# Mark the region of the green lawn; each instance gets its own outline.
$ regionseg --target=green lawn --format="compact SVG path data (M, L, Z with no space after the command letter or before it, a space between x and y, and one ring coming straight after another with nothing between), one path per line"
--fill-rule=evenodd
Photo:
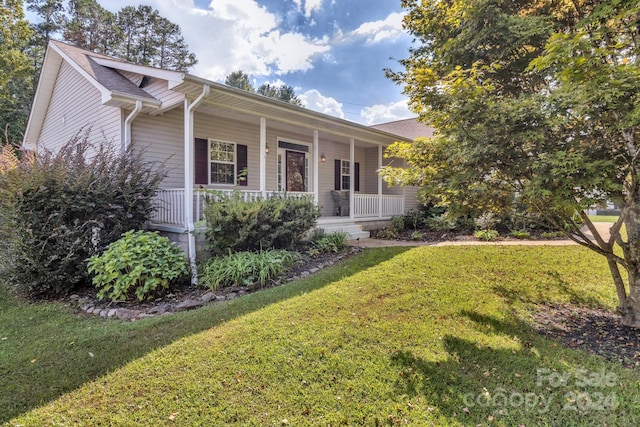
M614 223L618 220L619 216L617 215L589 215L590 220L593 222L605 222Z
M528 325L528 310L543 302L567 302L612 307L616 304L604 260L580 247L476 247L378 248L311 278L190 313L132 323L78 319L65 307L41 305L27 306L4 295L1 299L0 360L0 413L20 417L8 421L10 425L403 425L640 425L640 373L540 338Z

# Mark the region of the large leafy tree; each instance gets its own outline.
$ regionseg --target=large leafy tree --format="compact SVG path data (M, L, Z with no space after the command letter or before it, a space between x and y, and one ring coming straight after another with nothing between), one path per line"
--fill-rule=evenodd
M253 85L250 81L249 77L246 73L241 70L237 70L229 74L225 79L225 84L229 86L235 87L243 90L251 92L255 92L255 89Z
M34 66L28 54L32 38L32 31L28 22L24 18L23 5L21 0L0 0L0 111L1 143L20 141L26 124L33 87Z
M640 122L640 9L636 1L560 0L479 0L471 2L460 0L404 0L403 5L408 11L404 23L417 42L407 59L401 61L405 72L387 72L391 78L403 85L413 110L440 131L435 138L410 144L395 144L388 153L406 158L411 166L404 171L388 167L383 173L390 182L423 185L433 200L457 209L473 207L490 210L504 200L504 195L516 192L527 205L567 232L570 238L606 257L616 289L623 324L640 328L640 149L638 129ZM587 209L606 200L616 202L621 208L620 219L611 227L610 237L600 236L586 214ZM585 225L593 235L593 241L583 230Z
M63 34L64 40L72 43L79 47L92 51L105 54L110 54L116 50L120 40L120 30L116 25L116 16L111 12L105 9L95 0L69 0L68 5L68 16L65 20L63 28Z

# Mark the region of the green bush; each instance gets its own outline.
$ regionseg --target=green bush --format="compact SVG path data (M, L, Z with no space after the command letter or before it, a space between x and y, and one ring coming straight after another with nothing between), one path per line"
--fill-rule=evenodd
M411 227L413 230L417 230L422 229L425 225L425 221L427 217L427 213L424 210L412 208L404 215L404 224L405 228Z
M69 141L55 153L43 151L36 156L28 155L23 157L18 165L0 173L0 238L5 242L0 247L0 269L15 291L32 296L67 293L88 283L86 260L104 249L128 230L142 228L153 208L153 197L163 177L161 167L144 161L142 152L129 150L124 153L108 144L94 144L89 141L90 130L84 130Z
M513 237L517 239L531 239L531 235L528 231L524 230L514 230L509 234Z
M274 280L288 271L293 265L297 259L294 253L283 250L272 249L256 253L252 252L240 252L232 253L226 256L212 258L199 265L199 280L200 284L214 290L221 287L236 286L250 286L256 284L263 288L270 281Z
M566 238L565 234L561 231L553 231L551 232L545 232L541 233L541 237L544 239L553 239Z
M336 253L344 250L347 246L347 233L339 231L329 234L319 233L315 233L311 240L312 246L309 252L312 256L327 253Z
M401 232L405 229L405 225L404 216L393 216L391 219L391 227L396 233L400 233Z
M320 213L319 209L310 197L296 198L283 196L246 202L242 198L241 193L230 196L219 195L217 201L208 203L204 211L206 222L206 237L208 244L208 249L215 255L223 255L229 252L254 251L265 249L290 249L296 246L303 238L307 232L315 226Z
M474 237L480 240L487 241L494 241L498 239L499 235L498 231L494 230L479 230L474 233Z
M425 234L417 230L416 230L412 232L410 238L415 241L422 240L424 239L425 235Z
M161 236L157 232L129 231L122 235L121 239L113 243L100 255L93 255L88 262L88 271L92 276L92 282L99 290L98 295L100 299L108 298L114 301L126 300L134 295L141 301L155 297L161 292L167 290L171 284L186 276L188 272L186 259L182 250L166 238Z

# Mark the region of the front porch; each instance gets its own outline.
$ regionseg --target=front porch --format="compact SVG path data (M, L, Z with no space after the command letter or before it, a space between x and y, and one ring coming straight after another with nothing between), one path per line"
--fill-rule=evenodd
M353 198L353 209L348 209L349 215L342 216L328 215L322 215L318 222L320 229L322 225L387 220L393 216L404 214L404 195L383 195L354 193ZM156 192L155 203L156 208L150 219L150 228L155 229L173 230L186 229L185 218L185 189L161 189ZM194 223L204 220L204 210L207 203L218 202L222 195L231 196L235 194L248 201L276 196L283 197L306 197L312 200L318 201L317 194L308 192L286 192L242 190L208 190L199 188L193 190L192 218ZM331 208L331 212L335 212L335 209Z

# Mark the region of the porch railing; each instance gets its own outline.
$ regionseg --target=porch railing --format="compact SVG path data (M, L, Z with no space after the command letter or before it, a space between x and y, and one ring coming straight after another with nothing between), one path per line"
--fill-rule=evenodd
M269 198L278 195L289 197L309 197L313 198L313 193L298 192L294 193L288 193L271 191L263 193L259 191L208 190L195 189L193 199L193 219L195 223L204 219L204 210L207 203L218 201L225 196L237 195L245 201L251 201L260 199L264 197ZM184 225L184 189L161 189L156 192L155 199L155 209L150 218L150 223L172 225Z
M395 195L384 195L380 196L376 194L354 194L354 218L375 217L384 217L396 215L400 215L404 213L404 197Z
M389 217L395 215L401 215L404 211L404 197L395 195L355 194L353 216L357 218ZM156 208L151 216L150 221L155 224L178 225L184 225L184 189L161 189L156 192L155 203ZM230 196L237 193L245 202L260 199L264 196L260 191L205 190L195 189L193 199L193 221L197 222L204 219L204 209L207 203L218 201L221 195ZM291 197L313 197L313 193L287 193L270 191L263 194L268 198L277 195Z

